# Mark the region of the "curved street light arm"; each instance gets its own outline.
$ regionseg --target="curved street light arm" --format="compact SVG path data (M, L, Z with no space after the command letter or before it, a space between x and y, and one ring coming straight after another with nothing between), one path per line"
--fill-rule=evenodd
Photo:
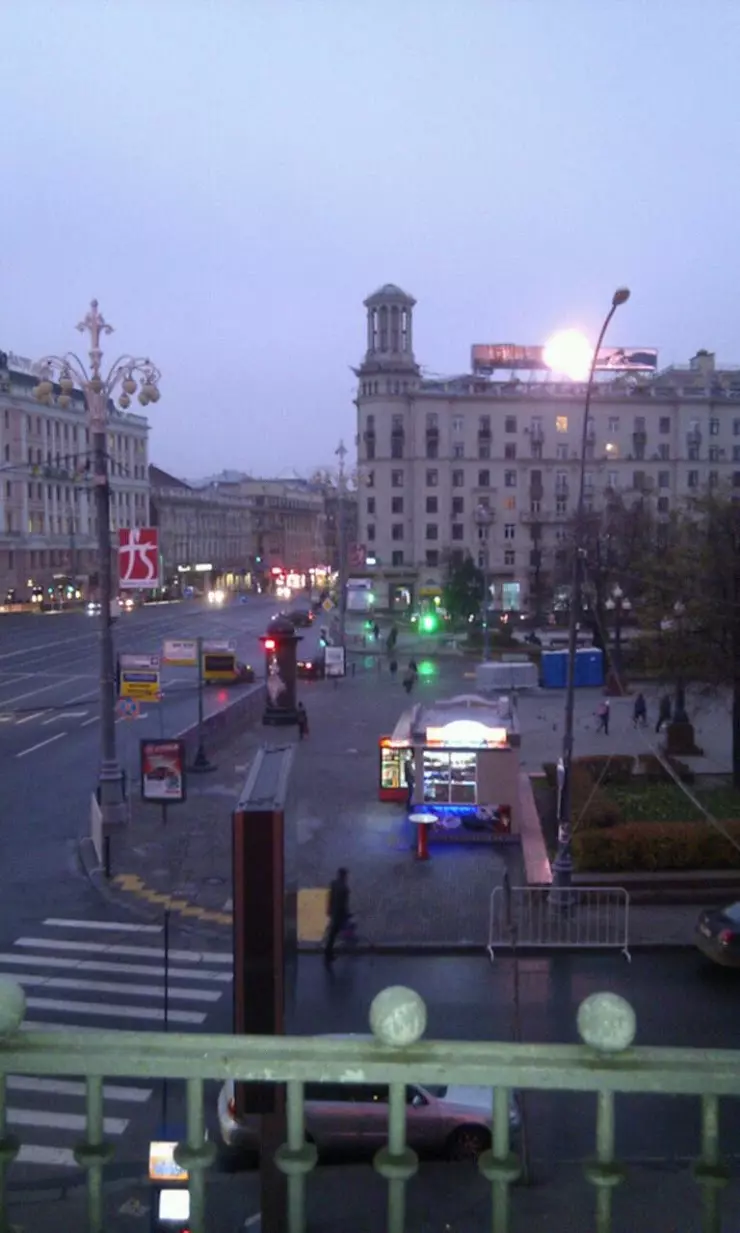
M50 355L45 356L38 362L40 371L45 375L46 379L53 379L54 371L58 370L60 376L68 375L76 379L83 388L88 382L89 378L85 367L81 360L74 353L68 352L64 356Z

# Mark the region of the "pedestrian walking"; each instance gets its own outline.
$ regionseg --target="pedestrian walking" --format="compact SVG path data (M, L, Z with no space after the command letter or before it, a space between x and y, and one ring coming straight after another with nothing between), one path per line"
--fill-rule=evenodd
M645 697L640 691L635 699L633 710L633 725L635 728L640 727L645 727L647 724L647 710Z
M334 959L334 948L337 938L350 921L349 903L350 899L350 890L348 882L348 872L346 868L340 867L335 878L331 882L327 899L327 910L328 924L325 937L324 954L324 961L328 968Z
M610 703L608 698L604 698L599 705L597 712L598 723L597 732L603 731L605 735L608 735L610 714Z
M403 687L409 696L415 684L417 673L415 665L412 661L404 675L403 680Z
M658 718L655 730L656 734L660 732L664 724L670 724L672 716L672 705L670 696L666 694L660 699Z
M396 658L391 658L389 665L389 670L391 675L395 676L397 672L398 668L398 664Z
M406 804L407 812L411 811L413 800L415 781L415 771L413 755L411 755L406 758L404 765L404 779L407 791L407 799Z
M307 713L303 703L299 701L297 708L297 718L299 737L301 741L309 736L309 726Z
M373 625L373 635L376 642L379 640L380 633L380 629L376 621Z

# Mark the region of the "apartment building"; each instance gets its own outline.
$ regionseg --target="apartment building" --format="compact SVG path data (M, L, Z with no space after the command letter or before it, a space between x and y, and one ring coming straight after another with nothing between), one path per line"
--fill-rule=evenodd
M38 404L31 393L39 378L30 359L0 351L0 602L26 602L36 595L64 597L78 589L84 596L96 588L98 566L97 525L92 480L91 438L82 391L74 390L68 406L59 405L60 390L56 388L50 405ZM149 525L149 489L147 447L149 426L145 417L120 410L110 404L108 446L112 532L120 527ZM114 567L116 562L115 540L111 545Z
M482 375L471 373L443 379L425 379L412 351L414 298L390 283L366 299L367 351L357 372L357 438L360 498L359 535L379 605L413 601L419 592L440 586L449 557L469 553L486 574L495 606L526 610L535 586L541 586L566 543L577 498L585 384L550 379L541 372ZM628 502L649 499L659 517L696 491L726 482L740 488L740 369L718 367L713 354L700 350L687 366L673 366L654 373L601 374L592 396L592 417L587 447L586 504L596 510L613 492Z
M238 589L248 584L253 550L252 501L215 481L203 487L195 487L155 466L149 466L150 498L152 525L158 528L164 586L174 593L181 593L190 585L200 590L210 586Z
M300 573L326 563L326 544L324 499L321 492L313 490L307 482L300 479L262 479L235 472L226 471L200 483L200 487L217 484L221 493L230 493L247 499L252 509L252 539L249 563L257 575L277 568Z

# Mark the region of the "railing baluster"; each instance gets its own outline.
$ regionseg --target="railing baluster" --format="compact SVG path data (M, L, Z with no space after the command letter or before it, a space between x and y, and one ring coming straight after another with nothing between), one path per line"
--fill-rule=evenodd
M287 1143L279 1148L275 1155L275 1164L288 1178L288 1233L305 1233L305 1176L316 1166L317 1150L314 1144L307 1143L304 1136L305 1107L303 1082L291 1079L287 1084Z
M585 1165L586 1178L597 1188L596 1205L596 1233L612 1233L612 1196L614 1188L624 1179L624 1170L614 1159L615 1139L615 1115L614 1090L606 1087L597 1092L596 1158ZM604 993L590 995L579 1007L577 1023L579 1032L584 1042L602 1056L621 1054L628 1050L634 1039L636 1024L633 1008L618 995Z
M511 1089L499 1087L493 1090L493 1149L485 1151L479 1158L478 1166L481 1173L492 1185L492 1233L508 1233L510 1209L509 1187L521 1173L520 1159L510 1150L510 1123Z
M87 1173L87 1191L88 1225L89 1233L103 1233L104 1226L103 1203L103 1174L104 1166L113 1156L113 1148L104 1141L104 1119L103 1076L92 1075L86 1077L86 1140L75 1148L74 1153L75 1159Z
M388 1144L376 1153L373 1166L388 1182L388 1208L387 1233L405 1233L405 1185L418 1169L418 1158L415 1152L406 1145L406 1082L392 1082L389 1087L388 1122ZM426 1006L417 993L402 986L388 987L375 997L371 1006L370 1021L375 1038L384 1045L400 1049L414 1044L422 1038L426 1023Z
M192 1233L205 1233L205 1170L213 1163L216 1153L215 1145L205 1138L204 1103L204 1081L200 1077L186 1079L186 1125L187 1141L178 1145L175 1150L175 1161L189 1173L189 1187L190 1205L189 1228Z
M701 1099L701 1113L702 1117L701 1136L702 1144L701 1157L694 1167L694 1177L702 1189L702 1233L721 1233L721 1214L720 1191L727 1183L730 1174L720 1160L719 1126L719 1098L715 1095L704 1095Z
M19 1149L19 1142L16 1136L8 1134L7 1127L7 1108L6 1104L7 1092L6 1077L3 1073L0 1077L0 1233L7 1233L10 1226L8 1221L6 1188L7 1184L7 1173L10 1166Z

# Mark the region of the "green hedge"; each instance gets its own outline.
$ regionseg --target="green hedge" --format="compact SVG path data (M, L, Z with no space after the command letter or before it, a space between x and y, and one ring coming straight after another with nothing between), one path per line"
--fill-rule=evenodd
M633 755L594 755L575 758L572 765L584 768L595 782L605 785L622 785L629 784L632 780L635 759Z
M709 823L663 822L640 822L617 825L607 829L578 828L573 835L573 855L579 872L594 871L604 872L730 869L740 867L740 853L716 827ZM728 822L723 827L740 844L740 822Z
M656 754L644 753L638 756L639 773L645 776L648 782L674 783L673 778ZM694 772L686 763L671 755L666 755L663 759L673 770L681 782L688 784L694 783L695 778Z
M618 805L608 797L601 787L597 787L587 765L590 759L574 759L571 771L571 807L575 828L606 828L615 826L624 821ZM553 790L557 790L557 774L556 763L549 762L542 765L548 785Z

